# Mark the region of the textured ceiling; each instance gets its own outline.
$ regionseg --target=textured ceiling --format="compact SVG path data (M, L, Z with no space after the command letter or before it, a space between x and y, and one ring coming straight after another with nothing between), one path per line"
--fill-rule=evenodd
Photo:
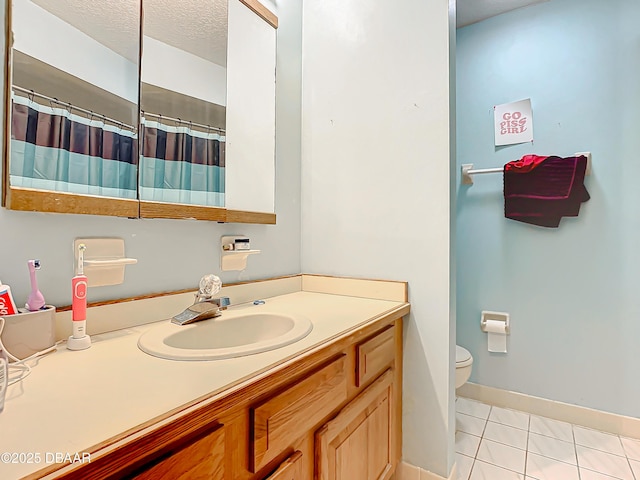
M227 28L227 0L182 0L178 2L174 0L144 0L144 33L150 37L191 53L219 65L226 66Z
M530 5L544 2L550 0L457 0L457 26L458 28L487 19L488 18L513 10Z
M98 1L76 0L32 0L34 4L38 5L119 54L136 63L138 56L139 20L139 0L118 0Z
M227 8L227 0L144 0L144 34L153 38L220 65L226 66ZM133 62L137 62L140 0L31 0L36 4Z
M144 34L153 38L220 65L226 66L227 8L227 0L143 0L145 16ZM31 0L35 3L131 61L136 62L138 57L138 23L140 0ZM462 27L515 9L550 0L457 0L457 26Z

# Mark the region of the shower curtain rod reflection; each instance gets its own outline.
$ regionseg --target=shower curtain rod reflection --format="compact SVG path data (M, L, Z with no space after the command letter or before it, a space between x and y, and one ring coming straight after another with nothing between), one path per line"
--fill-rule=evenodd
M217 127L213 127L209 125L201 124L187 120L183 120L179 118L169 117L164 115L156 114L149 112L142 111L140 115L145 116L153 117L162 120L178 123L183 125L187 125L207 130L211 130L223 133L227 133L225 129Z
M12 89L26 94L29 96L37 97L57 104L67 108L69 112L78 111L92 117L96 117L130 131L134 132L138 131L135 127L92 111L73 105L70 103L61 101L55 98L27 89L14 85L13 84Z

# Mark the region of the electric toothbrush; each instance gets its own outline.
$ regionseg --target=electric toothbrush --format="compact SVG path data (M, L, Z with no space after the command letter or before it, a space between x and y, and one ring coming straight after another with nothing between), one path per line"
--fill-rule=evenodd
M90 336L86 334L86 309L87 283L87 278L84 274L83 270L84 266L84 252L87 247L83 244L78 245L78 266L77 273L72 279L72 334L67 341L67 348L71 350L81 350L89 348L91 344Z
M36 311L41 309L45 307L45 300L43 295L39 290L37 285L36 274L36 270L39 270L41 267L40 260L30 260L27 262L30 275L31 287L31 291L27 299L25 306L29 311Z

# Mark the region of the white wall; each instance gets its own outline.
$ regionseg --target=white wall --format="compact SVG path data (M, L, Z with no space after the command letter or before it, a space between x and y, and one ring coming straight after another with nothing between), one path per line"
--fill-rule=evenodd
M150 37L143 36L143 52L141 70L141 81L147 83L222 106L226 105L226 81L227 69L219 65ZM184 72L190 72L186 76Z
M24 304L29 290L26 263L28 259L39 258L43 265L38 274L40 288L49 303L61 306L71 304L70 281L72 274L72 240L81 236L117 236L125 239L127 256L139 258L138 265L127 267L124 285L89 289L89 301L127 297L134 295L196 287L200 276L210 272L219 273L219 238L222 234L247 234L255 247L262 250L262 254L251 256L245 273L229 272L220 275L225 282L263 278L300 272L300 201L301 30L301 6L297 0L279 0L277 12L279 16L276 117L277 121L276 166L278 172L276 187L276 203L277 225L230 225L184 220L133 220L96 216L49 214L0 210L0 280L12 286L17 303ZM5 0L0 3L1 20L4 24Z
M304 3L303 20L302 223L302 268L304 272L408 280L412 310L405 333L403 452L405 461L447 477L454 459L454 433L453 348L455 344L450 265L450 221L451 217L450 110L450 16L448 0L388 2L372 2L368 0L309 0Z
M12 14L14 26L14 48L28 55L136 104L138 100L138 65L126 59L42 8L26 0L14 1Z

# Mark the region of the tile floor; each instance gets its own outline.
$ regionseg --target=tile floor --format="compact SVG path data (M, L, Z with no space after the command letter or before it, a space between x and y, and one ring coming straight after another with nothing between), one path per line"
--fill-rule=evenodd
M489 405L460 397L456 401L456 458L459 480L640 480L640 440L622 437L547 418Z

